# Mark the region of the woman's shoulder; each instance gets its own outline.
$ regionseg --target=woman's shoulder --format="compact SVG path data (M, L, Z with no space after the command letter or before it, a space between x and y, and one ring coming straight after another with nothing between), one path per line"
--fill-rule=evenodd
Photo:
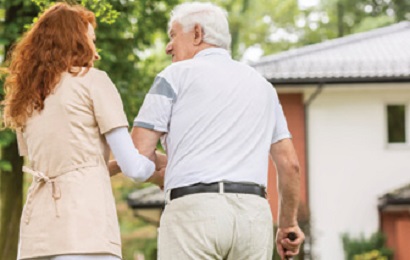
M73 77L81 79L82 78L88 78L97 76L108 77L107 73L105 71L92 67L88 68L84 67L72 67L69 72L65 72Z
M83 72L79 74L83 74L85 76L83 77L98 78L108 78L108 74L105 71L92 67L87 70L87 68L82 68Z
M78 67L76 68L72 68L72 72L68 73L71 77L71 79L81 84L89 85L90 84L94 84L100 82L111 82L111 81L107 73L104 71L93 67L89 68L82 67Z

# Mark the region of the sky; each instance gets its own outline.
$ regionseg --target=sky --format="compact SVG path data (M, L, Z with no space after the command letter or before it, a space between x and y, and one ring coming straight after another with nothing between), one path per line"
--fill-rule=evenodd
M320 0L298 0L300 8L303 9L305 8L314 6L318 4Z

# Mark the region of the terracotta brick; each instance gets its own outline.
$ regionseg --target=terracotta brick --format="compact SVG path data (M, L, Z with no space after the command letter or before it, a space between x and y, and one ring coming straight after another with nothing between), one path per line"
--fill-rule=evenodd
M386 243L387 247L394 250L394 260L401 260L410 259L409 240L410 242L410 212L403 210L404 211L388 212L381 212L381 225L383 233L386 235L387 239Z
M306 156L305 147L306 149L305 140L306 140L305 133L305 116L303 100L303 94L279 94L279 98L283 108L288 124L289 129L293 137L293 141L300 165L301 173L301 202L303 208L306 208L307 200L307 188L306 165ZM269 167L268 188L268 197L273 216L276 223L278 211L276 171L272 162L270 161Z

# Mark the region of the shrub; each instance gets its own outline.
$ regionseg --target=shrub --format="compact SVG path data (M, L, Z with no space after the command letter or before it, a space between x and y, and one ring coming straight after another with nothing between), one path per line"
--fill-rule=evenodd
M354 260L388 260L388 258L387 256L383 256L379 250L373 250L369 252L357 255L354 256Z
M393 251L385 246L385 237L382 233L378 232L365 239L363 236L359 238L351 238L348 234L344 234L342 237L344 252L345 250L345 259L348 260L388 260L393 259Z

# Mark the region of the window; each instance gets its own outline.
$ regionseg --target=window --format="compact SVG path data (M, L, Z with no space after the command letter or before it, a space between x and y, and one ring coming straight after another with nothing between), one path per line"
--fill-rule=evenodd
M387 119L388 127L387 125L388 135L388 143L406 143L406 106L404 105L388 105L387 108Z

